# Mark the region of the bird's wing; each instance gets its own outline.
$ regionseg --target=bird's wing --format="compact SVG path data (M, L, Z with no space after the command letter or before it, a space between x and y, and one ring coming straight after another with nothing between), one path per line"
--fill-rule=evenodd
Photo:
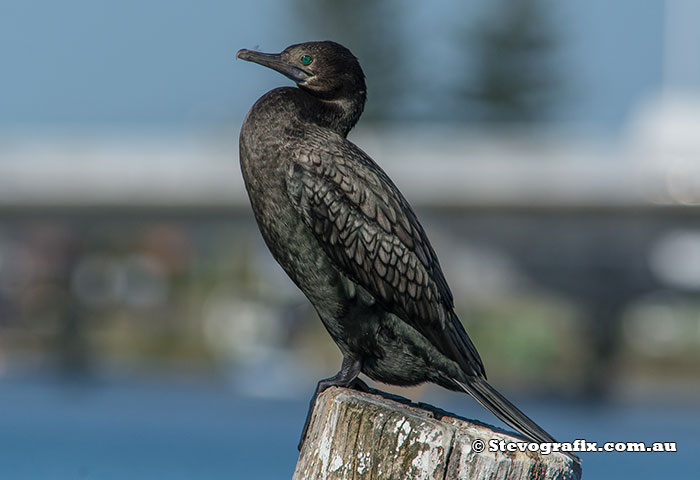
M453 298L434 251L413 210L395 185L371 158L352 143L339 136L318 134L307 139L303 146L294 146L294 158L287 175L287 188L290 199L324 250L333 260L341 271L372 294L384 307L412 326L429 340L444 354L458 363L468 374L485 376L482 362L475 348L454 312Z

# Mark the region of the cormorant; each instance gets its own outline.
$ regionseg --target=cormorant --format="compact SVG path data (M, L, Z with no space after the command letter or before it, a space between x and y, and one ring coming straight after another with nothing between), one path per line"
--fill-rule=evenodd
M341 368L337 375L319 382L312 399L299 447L303 444L316 395L330 386L367 388L357 377L361 372L376 381L403 386L432 382L451 390L466 392L511 427L535 442L555 442L553 438L487 383L483 362L455 313L452 294L440 266L438 258L412 208L385 172L362 150L346 138L363 111L366 98L365 77L356 57L346 48L332 41L293 44L277 55L242 49L235 56L276 70L294 81L298 87L278 87L263 95L252 107L242 126L239 143L242 173L259 229L274 258L314 306L322 322L344 356Z

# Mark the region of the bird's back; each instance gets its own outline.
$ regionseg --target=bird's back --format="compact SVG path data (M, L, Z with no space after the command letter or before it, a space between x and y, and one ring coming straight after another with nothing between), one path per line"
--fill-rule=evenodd
M466 374L484 376L484 370L477 351L454 313L453 298L436 255L423 228L410 205L385 172L364 152L350 141L326 129L308 127L303 145L295 145L294 161L287 175L287 186L292 202L322 248L340 271L370 293L385 309L405 322L431 342L443 355L462 366Z

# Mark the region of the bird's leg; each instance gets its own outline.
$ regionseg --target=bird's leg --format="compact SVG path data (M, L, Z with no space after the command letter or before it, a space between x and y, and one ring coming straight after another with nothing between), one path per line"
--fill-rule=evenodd
M326 389L332 386L350 387L365 391L369 391L369 387L363 381L358 378L361 368L361 361L344 356L340 371L332 377L319 381L310 402L309 408L301 436L298 446L299 451L304 443L317 397L321 393Z

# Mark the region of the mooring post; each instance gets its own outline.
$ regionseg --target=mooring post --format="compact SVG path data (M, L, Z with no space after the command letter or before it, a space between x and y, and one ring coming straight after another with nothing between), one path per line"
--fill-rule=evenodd
M498 452L489 451L489 441L524 442L521 438L509 435L492 427L466 420L427 406L404 403L380 395L333 387L318 396L305 444L302 448L293 479L298 480L370 479L413 480L435 479L544 480L580 480L581 466L562 453L551 453L547 455L532 451Z

